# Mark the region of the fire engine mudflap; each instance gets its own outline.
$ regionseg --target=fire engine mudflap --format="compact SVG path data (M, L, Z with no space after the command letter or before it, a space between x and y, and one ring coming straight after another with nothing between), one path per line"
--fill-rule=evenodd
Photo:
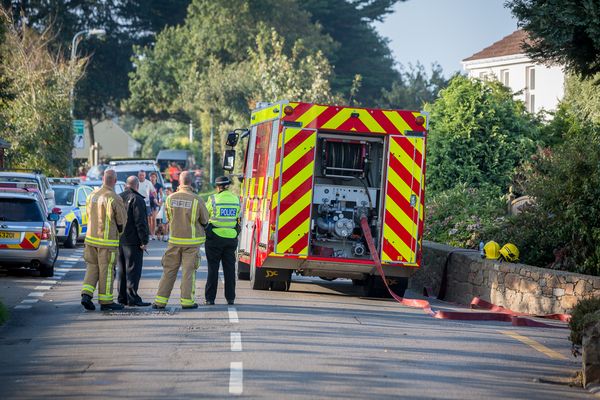
M287 290L290 286L292 273L329 279L346 278L363 287L365 296L387 297L389 293L374 260L380 260L387 285L401 297L407 286L409 277L420 267L423 226L425 156L427 114L416 111L369 109L281 101L273 104L260 104L252 114L251 129L229 133L227 143L230 147L224 158L224 169L232 171L236 153L233 148L240 138L245 155L241 187L242 219L239 240L238 278L251 280L251 288L259 290ZM366 236L373 237L373 246L369 246Z

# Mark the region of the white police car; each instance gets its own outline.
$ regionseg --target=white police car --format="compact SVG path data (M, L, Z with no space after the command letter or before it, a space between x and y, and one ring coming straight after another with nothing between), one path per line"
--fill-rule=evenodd
M72 248L76 246L78 240L84 240L87 229L86 198L92 193L93 189L88 186L80 184L78 180L58 179L51 179L52 188L54 189L56 206L61 209L61 214L56 226L58 241L64 244L65 247Z

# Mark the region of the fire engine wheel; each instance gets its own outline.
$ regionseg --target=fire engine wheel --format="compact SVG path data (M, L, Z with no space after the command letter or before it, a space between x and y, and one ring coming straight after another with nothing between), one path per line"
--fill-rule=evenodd
M238 269L237 274L238 280L250 280L250 265L244 262L238 261Z
M392 297L388 291L381 277L379 276L368 276L363 287L365 297L382 298L390 298ZM388 284L391 290L397 295L401 297L405 295L404 294L408 285L408 278L404 277L388 277Z
M271 282L270 282L261 274L256 272L257 266L256 268L256 263L257 251L256 253L257 244L256 237L253 241L251 249L250 268L250 285L253 290L268 290L270 287Z

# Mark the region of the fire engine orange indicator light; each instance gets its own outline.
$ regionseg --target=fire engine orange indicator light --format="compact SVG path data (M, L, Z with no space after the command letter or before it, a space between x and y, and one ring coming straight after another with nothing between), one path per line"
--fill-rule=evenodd
M425 118L422 116L420 115L416 117L415 122L416 124L420 126L424 125L425 121Z
M288 116L294 113L294 108L288 105L284 107L284 114Z

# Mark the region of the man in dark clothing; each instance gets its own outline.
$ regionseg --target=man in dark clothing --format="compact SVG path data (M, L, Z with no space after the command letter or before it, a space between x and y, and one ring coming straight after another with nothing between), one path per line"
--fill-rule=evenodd
M143 251L145 251L149 238L149 230L146 206L144 198L138 191L139 185L139 179L135 176L130 176L127 180L127 188L124 192L120 194L127 210L127 221L123 233L120 238L119 249L118 270L119 292L118 299L119 303L131 306L149 306L151 303L143 302L138 293L138 289L142 271L143 259Z

